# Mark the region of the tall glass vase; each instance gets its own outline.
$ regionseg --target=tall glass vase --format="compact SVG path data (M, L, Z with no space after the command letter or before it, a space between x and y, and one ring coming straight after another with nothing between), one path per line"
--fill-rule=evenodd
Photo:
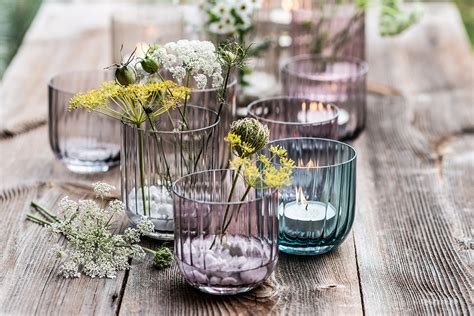
M155 225L155 232L150 236L157 239L169 240L173 238L174 223L171 190L172 182L180 177L193 172L214 168L217 164L218 158L217 146L219 121L216 112L202 107L187 105L187 122L188 126L184 127L178 110L160 115L152 127L148 122L140 127L123 124L122 131L121 167L122 191L122 196L127 209L127 214L132 223L137 224L142 216L149 217Z

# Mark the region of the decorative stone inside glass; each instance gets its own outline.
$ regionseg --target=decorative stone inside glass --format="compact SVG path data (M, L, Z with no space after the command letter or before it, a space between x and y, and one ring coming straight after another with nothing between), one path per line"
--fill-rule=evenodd
M248 291L259 285L272 273L277 261L278 251L277 247L278 229L277 215L278 199L277 191L259 190L251 188L245 196L247 188L240 175L233 190L232 185L236 170L220 169L191 174L176 181L173 187L174 196L175 234L175 253L180 271L188 283L202 291L213 294L235 294ZM229 192L233 192L232 197L229 202Z

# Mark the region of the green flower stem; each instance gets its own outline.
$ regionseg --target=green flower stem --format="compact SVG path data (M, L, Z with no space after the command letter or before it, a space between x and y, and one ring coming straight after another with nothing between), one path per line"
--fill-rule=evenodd
M184 102L183 113L184 111L184 117L187 117L187 103L188 95L186 91ZM191 73L187 73L185 85L186 88L189 88L190 74Z
M252 186L248 186L241 199L240 202L243 202L250 191L251 187ZM230 224L233 216L231 216L228 221L226 225L224 226L223 231L225 232ZM238 216L242 205L241 203L238 208L236 216Z
M46 218L52 221L59 222L60 222L59 218L41 206L34 202L31 202L31 206L34 208L42 215Z
M144 189L145 184L144 165L144 148L142 131L140 129L140 125L137 125L139 152L138 151L139 158L140 180L141 184L142 200L144 215L147 216L149 215L146 208L145 193L145 187Z
M226 76L225 78L223 91L221 92L221 96L219 96L219 100L220 104L215 123L219 120L222 109L226 101L227 95L227 87L230 75L231 67L229 66L228 65L227 70ZM204 146L201 149L196 158L194 165L194 170L198 169L197 168L197 165L201 156L202 155L205 148L207 148L209 142L212 136L213 132L213 130L211 130L208 136Z
M239 176L242 168L242 166L240 166L237 170L234 176L232 183L231 190L229 194L229 196L227 200L228 203L231 202L232 198L237 182ZM227 228L224 228L226 221L227 223L227 218L230 208L230 204L228 204L225 211L224 216L223 222L221 226L221 241L224 234L225 234L225 229ZM216 235L210 247L210 249L213 247L216 241Z
M26 217L26 219L41 225L48 226L52 225L51 224L51 222L48 222L41 219L31 214L27 214Z
M177 109L187 129L190 129L186 117L183 113L179 107L177 107ZM158 71L158 75L162 81L162 82L166 81L160 73ZM167 88L168 92L172 97L173 95L171 89Z

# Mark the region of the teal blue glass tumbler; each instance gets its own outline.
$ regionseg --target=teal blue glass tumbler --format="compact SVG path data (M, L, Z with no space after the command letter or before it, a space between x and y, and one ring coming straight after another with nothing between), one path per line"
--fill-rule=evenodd
M354 222L356 194L356 151L350 146L344 143L332 140L319 138L289 138L272 141L269 145L278 145L287 149L289 158L294 159L296 167L293 172L292 184L280 190L279 199L279 250L288 254L303 255L318 255L331 251L341 244L348 234Z

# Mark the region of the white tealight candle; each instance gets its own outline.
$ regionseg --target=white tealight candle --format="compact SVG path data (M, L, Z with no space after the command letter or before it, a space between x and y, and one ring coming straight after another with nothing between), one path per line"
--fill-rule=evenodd
M327 229L334 229L334 225L336 216L336 210L332 204L315 201L306 201L303 203L296 201L289 203L282 208L282 212L280 214L280 219L283 224L282 226L285 234L300 238L317 238L321 237L324 231L326 236L331 233Z

